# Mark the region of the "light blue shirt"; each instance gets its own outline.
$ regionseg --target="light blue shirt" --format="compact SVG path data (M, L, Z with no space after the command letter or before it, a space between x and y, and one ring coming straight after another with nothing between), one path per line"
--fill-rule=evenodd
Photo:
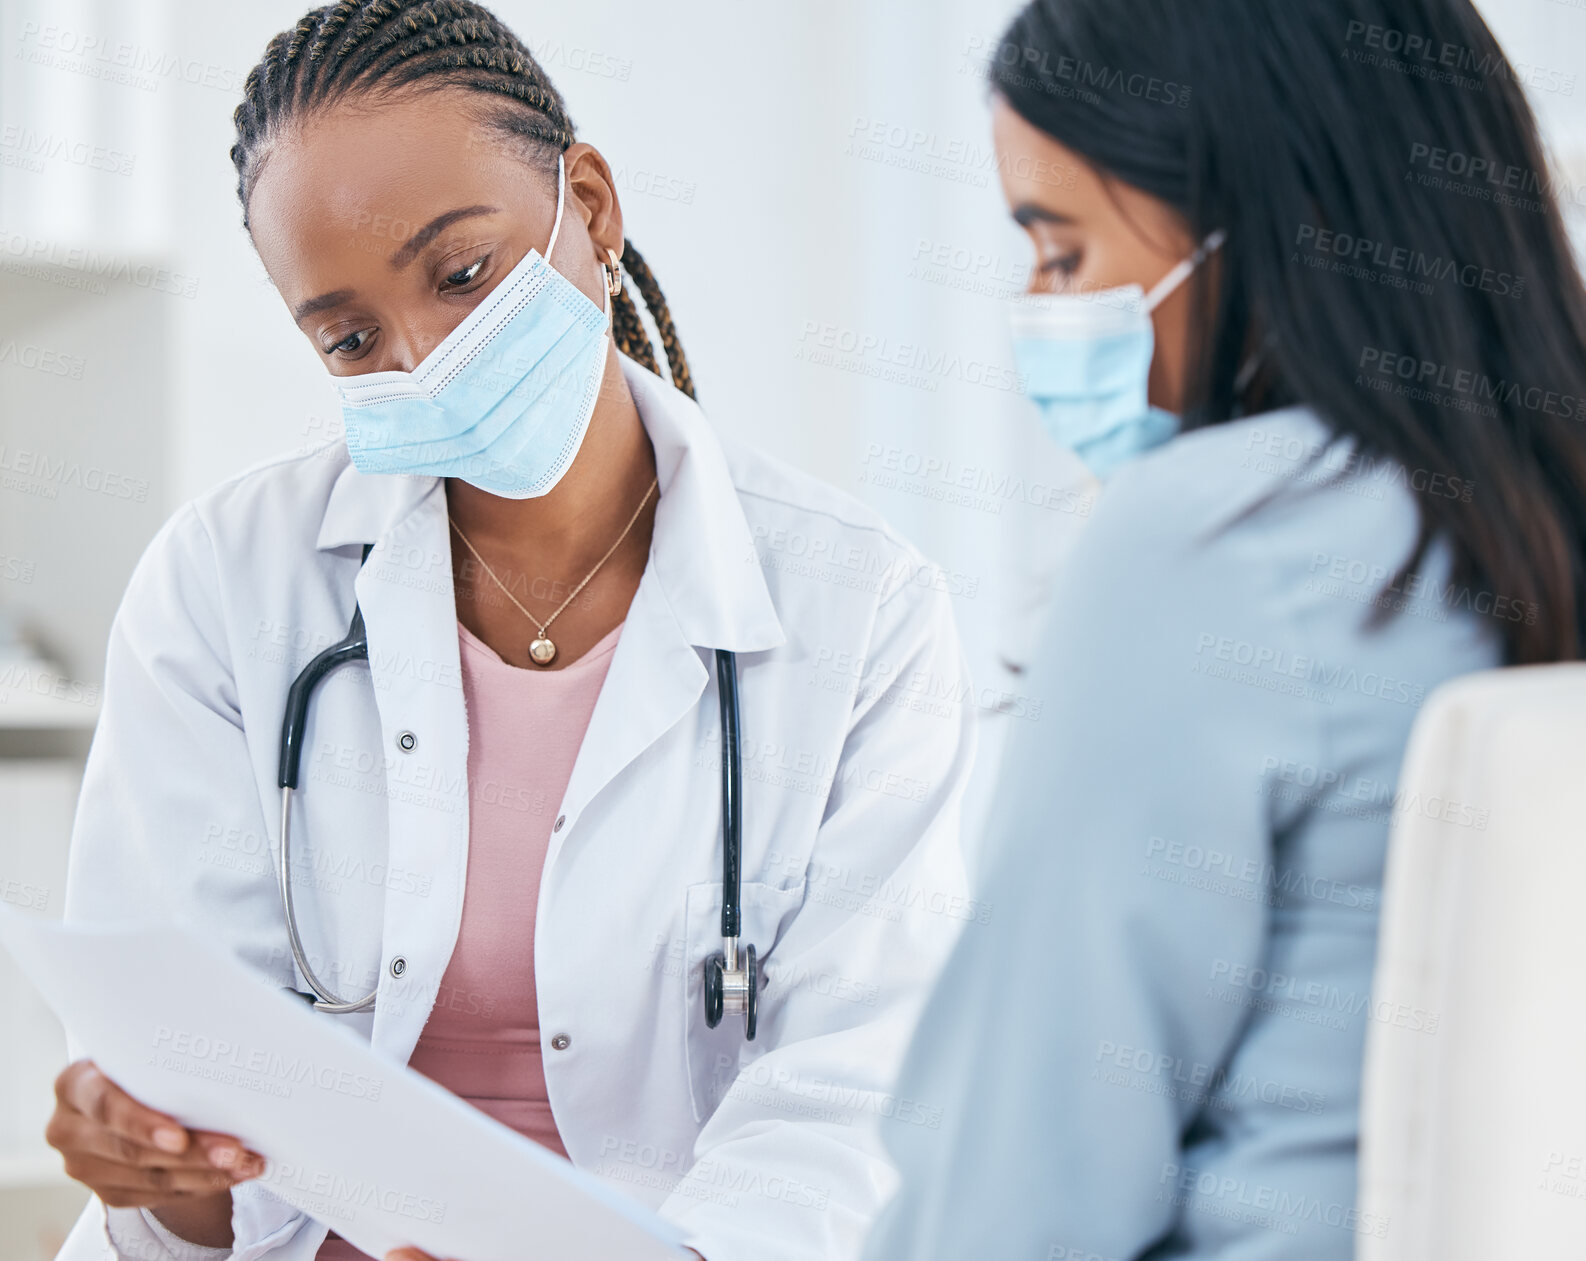
M1417 496L1478 497L1486 488L1324 447L1328 432L1310 412L1289 409L1192 432L1123 468L1109 484L1061 579L1004 764L977 875L985 922L969 924L928 1006L903 1070L886 1138L905 1185L871 1238L871 1260L995 1257L1002 1261L1129 1261L1141 1257L1349 1259L1360 1234L1393 1231L1354 1207L1363 1037L1374 1018L1436 1035L1438 1012L1372 1006L1370 991L1385 848L1394 811L1456 809L1472 828L1486 819L1460 804L1393 799L1408 728L1427 693L1451 676L1499 664L1499 620L1535 615L1493 591L1449 590L1449 551L1434 545L1420 575L1384 597L1403 606L1378 630L1365 625L1380 594L1415 549Z

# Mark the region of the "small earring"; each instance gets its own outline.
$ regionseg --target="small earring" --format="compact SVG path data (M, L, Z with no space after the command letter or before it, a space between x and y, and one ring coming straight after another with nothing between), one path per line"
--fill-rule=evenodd
M621 295L623 284L623 279L620 267L620 260L615 251L607 246L606 251L610 260L609 266L602 264L605 274L607 290L611 297L615 297Z

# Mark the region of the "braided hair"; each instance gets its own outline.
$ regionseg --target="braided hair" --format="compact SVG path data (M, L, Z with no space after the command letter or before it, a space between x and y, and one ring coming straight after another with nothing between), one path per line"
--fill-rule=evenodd
M343 0L310 11L294 27L275 36L244 82L244 99L234 113L236 141L229 152L237 172L245 227L250 197L268 141L291 119L331 105L352 94L457 87L477 92L492 103L486 122L504 135L547 153L564 153L574 142L574 127L560 95L528 50L488 9L470 0ZM692 398L695 394L691 373L663 294L644 258L625 237L620 264L637 287L657 328L674 386ZM613 301L612 325L618 350L659 375L654 348L626 285Z

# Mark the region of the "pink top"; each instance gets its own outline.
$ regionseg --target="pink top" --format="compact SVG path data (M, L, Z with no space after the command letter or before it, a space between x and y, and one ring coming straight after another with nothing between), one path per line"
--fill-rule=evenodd
M509 665L459 622L461 673L470 731L468 762L470 822L465 891L459 935L431 1015L409 1061L411 1067L527 1137L565 1156L547 1098L538 1020L533 947L539 885L553 824L622 629L621 623L580 659L555 672ZM315 1261L356 1261L364 1255L332 1231Z

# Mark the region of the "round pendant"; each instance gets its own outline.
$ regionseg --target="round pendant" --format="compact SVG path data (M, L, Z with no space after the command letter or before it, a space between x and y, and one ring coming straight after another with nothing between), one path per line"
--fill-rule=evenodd
M531 642L529 649L529 655L535 664L543 666L548 665L554 660L557 651L554 643L542 634Z

